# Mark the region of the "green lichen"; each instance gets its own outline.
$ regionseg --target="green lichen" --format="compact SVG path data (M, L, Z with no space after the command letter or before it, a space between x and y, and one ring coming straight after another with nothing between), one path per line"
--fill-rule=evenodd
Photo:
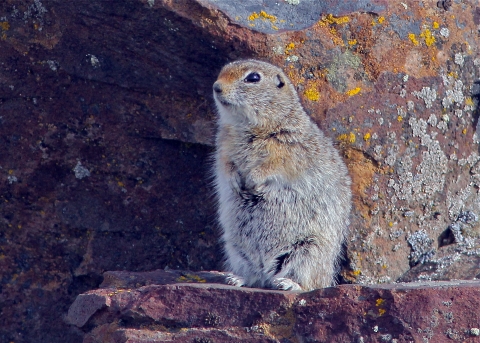
M345 71L349 69L357 70L361 68L361 61L359 57L347 49L345 52L335 56L331 64L326 68L327 72L327 76L326 77L328 81L335 89L337 92L344 93L348 91L348 86L347 81L345 77Z

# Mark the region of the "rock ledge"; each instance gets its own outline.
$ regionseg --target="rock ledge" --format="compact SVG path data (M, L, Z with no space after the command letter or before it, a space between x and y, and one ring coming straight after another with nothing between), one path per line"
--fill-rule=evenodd
M87 333L84 339L84 343L103 342L223 342L444 342L450 341L475 342L479 340L480 308L480 281L459 281L387 284L370 286L344 285L302 293L235 287L216 283L224 277L222 272L190 272L158 270L146 273L106 272L102 288L79 295L68 311L66 320Z

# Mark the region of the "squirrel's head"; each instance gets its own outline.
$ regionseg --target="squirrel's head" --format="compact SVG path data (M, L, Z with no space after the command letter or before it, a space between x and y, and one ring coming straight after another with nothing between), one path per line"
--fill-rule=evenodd
M226 65L221 71L213 87L214 98L219 112L221 121L234 123L244 122L250 125L262 125L263 122L270 122L282 119L298 102L298 97L293 86L280 68L265 62L254 60L241 60Z

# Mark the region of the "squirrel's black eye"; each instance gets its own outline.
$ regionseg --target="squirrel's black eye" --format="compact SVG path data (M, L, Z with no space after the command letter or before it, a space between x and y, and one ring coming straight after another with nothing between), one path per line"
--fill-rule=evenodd
M259 74L255 72L251 72L253 73L248 74L244 80L246 82L250 82L254 83L259 82L261 78Z

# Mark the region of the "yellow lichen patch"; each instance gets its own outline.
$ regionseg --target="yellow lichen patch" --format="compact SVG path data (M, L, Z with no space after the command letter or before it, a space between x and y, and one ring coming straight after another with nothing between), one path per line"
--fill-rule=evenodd
M390 221L389 224L388 222L389 227L393 227L394 223Z
M5 31L9 30L10 26L9 22L7 21L2 21L4 22L0 22L0 28L4 31Z
M449 77L456 78L454 79L458 78L458 74L456 72L452 71L448 73L447 76Z
M378 23L381 24L385 21L385 17L381 16L378 18Z
M337 24L339 25L348 23L350 20L350 18L346 16L342 17L336 17L331 14L328 14L327 16L321 19L319 23L321 25L319 26L324 26L326 24L332 25L333 24Z
M359 276L361 274L361 270L359 269L355 270L351 273L355 276Z
M247 18L249 21L253 21L261 17L260 16L258 13L254 12Z
M344 134L339 135L337 138L339 141L347 143L351 143L351 144L355 143L356 139L355 133L351 132L347 134L346 133Z
M385 302L385 300L381 298L380 298L376 300L376 305L377 307L382 306Z
M429 46L433 45L435 42L436 41L435 38L430 30L427 27L420 35L420 37L424 38L425 42L426 45Z
M364 136L363 138L367 143L371 138L371 134L367 132Z
M276 341L284 341L299 342L294 331L296 320L295 314L291 306L289 306L286 311L285 314L275 313L278 318L278 322L274 324L270 324L262 322L258 326L261 332L267 337L272 339Z
M353 40L348 40L348 44L351 46L357 44L357 40L355 39L351 39Z
M413 33L409 33L408 36L410 40L414 45L418 46L419 44L418 40L417 39L415 34Z
M204 283L207 281L197 275L191 274L187 274L179 277L177 279L178 282L197 282Z
M295 47L295 43L291 42L292 43L287 44L285 48L285 54L287 54L288 55L290 51L294 49Z
M467 97L465 100L465 105L469 106L473 106L474 104L473 99L471 97Z
M397 116L397 121L400 122L404 121L403 120L403 117L400 115Z
M438 22L434 21L432 25L432 26L434 29L438 29L440 26Z
M380 316L381 316L386 313L386 310L381 308L379 309L378 310Z
M274 23L277 21L277 17L266 12L262 10L260 13L254 12L247 18L249 21L253 21L257 19L268 20Z
M320 95L319 91L315 88L312 87L305 90L304 94L307 98L308 99L312 101L318 101L320 97Z
M346 95L351 96L358 94L361 90L361 88L360 87L356 87L356 88L350 90L345 93Z
M466 135L465 134L467 133L467 129L465 127L462 131L462 134Z

